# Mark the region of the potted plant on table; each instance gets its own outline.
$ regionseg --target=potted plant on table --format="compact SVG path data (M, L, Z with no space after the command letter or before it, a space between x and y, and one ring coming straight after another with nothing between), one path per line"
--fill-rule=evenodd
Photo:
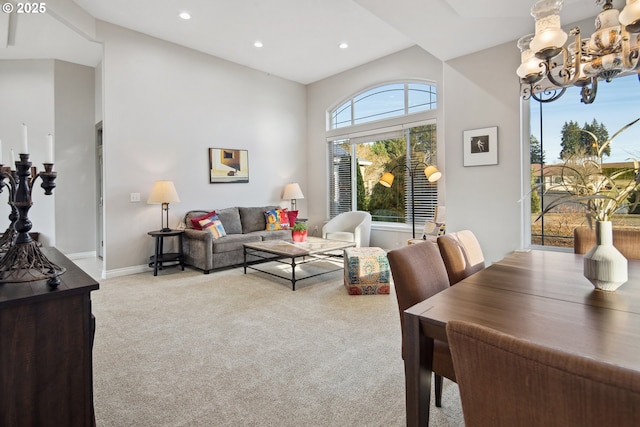
M305 242L307 237L307 230L308 228L306 222L296 222L293 227L292 230L292 238L294 242Z
M613 291L628 280L627 260L613 245L611 220L613 215L627 209L632 210L639 204L637 193L640 189L640 168L637 160L633 159L633 168L627 168L611 170L603 168L602 157L615 137L640 120L639 118L614 133L612 137L603 142L598 141L597 135L583 129L592 139L593 154L574 155L561 166L559 181L548 188L544 192L560 192L564 194L551 202L542 212L538 218L562 204L577 204L583 207L590 227L595 223L596 235L596 245L584 255L584 276L599 290ZM633 202L629 202L631 195L635 195Z

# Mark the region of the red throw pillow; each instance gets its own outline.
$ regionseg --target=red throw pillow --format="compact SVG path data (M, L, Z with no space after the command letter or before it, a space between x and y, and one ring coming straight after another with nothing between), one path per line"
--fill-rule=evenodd
M296 210L294 211L287 211L288 218L289 220L289 224L292 229L294 226L298 215L298 211Z
M216 214L215 210L199 217L193 218L191 218L192 227L197 230L203 230L203 229L199 221L206 219L210 219L212 217Z
M279 216L279 220L281 227L281 229L289 229L291 224L289 218L288 213L288 209L286 208L281 208L276 210Z

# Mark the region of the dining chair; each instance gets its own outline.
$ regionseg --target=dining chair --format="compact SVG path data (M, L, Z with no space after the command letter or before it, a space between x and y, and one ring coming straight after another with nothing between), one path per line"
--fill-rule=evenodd
M623 229L613 228L613 245L628 259L640 259L640 231L629 229ZM586 254L596 243L595 230L588 227L581 226L574 229L574 253L579 254Z
M480 244L472 231L468 230L462 230L437 237L437 244L449 278L450 285L454 285L463 279L485 268L484 257Z
M428 298L449 287L449 281L444 264L435 245L425 242L407 246L392 250L387 255L393 279L400 315L401 329L404 333L404 311L416 304ZM447 343L439 340L434 340L434 344L432 370L435 378L435 402L437 407L441 406L443 379L445 377L455 382L456 378L450 353ZM402 347L402 356L404 360L404 341Z
M459 321L449 321L445 327L456 372L466 427L486 426L553 427L639 426L640 422L640 373L603 362L535 344L480 325Z

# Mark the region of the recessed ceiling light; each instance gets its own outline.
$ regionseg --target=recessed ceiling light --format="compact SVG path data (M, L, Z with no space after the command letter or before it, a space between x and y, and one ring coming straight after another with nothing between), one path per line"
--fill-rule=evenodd
M179 17L184 20L188 20L192 18L191 17L190 13L186 11L183 11L179 13Z
M342 49L347 49L349 47L348 43L344 42L342 42L339 44L339 48Z
M255 40L254 45L256 48L260 48L263 47L263 43L260 41L256 41Z

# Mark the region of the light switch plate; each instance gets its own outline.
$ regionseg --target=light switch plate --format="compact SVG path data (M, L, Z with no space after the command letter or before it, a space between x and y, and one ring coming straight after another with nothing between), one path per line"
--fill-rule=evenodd
M130 202L140 202L140 193L130 193Z

